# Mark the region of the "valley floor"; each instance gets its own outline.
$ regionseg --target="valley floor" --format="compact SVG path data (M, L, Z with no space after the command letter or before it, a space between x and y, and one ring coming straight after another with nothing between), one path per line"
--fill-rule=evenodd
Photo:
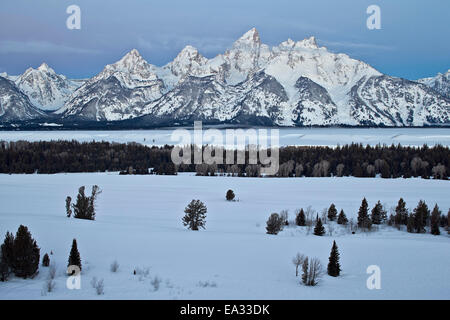
M8 282L0 283L0 299L317 299L450 299L450 238L443 230L440 236L425 234L411 234L384 225L378 232L351 234L335 224L333 235L318 237L307 233L306 227L289 226L276 236L265 234L265 223L270 213L288 209L290 219L294 219L294 209L311 206L320 213L333 202L339 210L343 208L349 218L355 219L363 196L367 198L371 209L378 199L389 208L394 207L401 196L412 210L422 198L432 208L436 202L445 214L450 206L450 185L448 181L412 179L349 178L259 178L197 177L192 174L181 174L177 176L120 176L116 173L97 173L93 174L19 175L0 175L0 233L2 242L6 231L15 232L20 224L27 225L41 249L41 257L52 250L51 261L57 268L56 285L54 292L43 294L49 270L43 267L33 280L24 280L12 277ZM291 261L296 252L319 258L326 269L333 239L337 242L341 256L342 276L334 278L324 275L320 284L314 288L300 285ZM95 183L103 189L98 201L96 222L66 218L64 204L66 196L76 197L78 186L86 185L89 190ZM184 208L191 199L201 199L208 208L206 230L195 232L186 230L181 223ZM80 290L68 290L64 273L73 237L77 239L83 266ZM367 275L366 270L369 265L378 265L381 270L381 290L369 290L366 286ZM93 277L104 280L104 295L98 296L90 283ZM224 195L228 189L233 189L238 201L227 202ZM110 265L115 259L121 266L116 274L110 271ZM153 284L156 276L162 280L157 291Z

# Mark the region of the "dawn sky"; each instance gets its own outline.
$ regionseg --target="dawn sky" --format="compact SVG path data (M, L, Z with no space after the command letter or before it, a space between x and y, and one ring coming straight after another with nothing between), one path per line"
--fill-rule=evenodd
M355 58L365 61L384 73L410 79L432 76L450 69L450 1L436 0L421 1L417 0L318 0L310 1L290 0L228 1L202 0L181 1L97 0L2 0L0 7L0 72L19 74L29 67L38 67L44 60L57 72L73 78L91 77L101 71L104 65L115 62L133 48L137 48L148 62L157 65L163 65L172 60L183 47L189 44L197 47L204 56L211 58L229 48L236 39L252 27L257 27L263 43L273 46L287 39L300 40L313 35L318 39L319 45L328 47L330 51L346 53ZM81 8L81 30L70 30L66 28L66 8L74 3ZM373 3L381 8L381 30L368 30L366 26L366 8Z

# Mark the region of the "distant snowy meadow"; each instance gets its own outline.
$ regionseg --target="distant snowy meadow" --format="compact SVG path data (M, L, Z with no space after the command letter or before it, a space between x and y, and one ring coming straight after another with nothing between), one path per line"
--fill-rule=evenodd
M294 145L303 146L334 146L355 143L360 143L364 145L390 144L400 144L406 146L421 146L425 144L432 146L438 144L446 146L450 146L450 128L276 128L279 129L280 146ZM9 141L13 141L24 140L28 141L75 140L82 142L97 141L105 141L121 143L134 142L140 143L146 145L154 145L161 146L167 144L171 145L179 143L170 139L174 130L168 129L156 129L154 130L134 130L112 131L86 131L82 130L72 131L59 130L51 131L0 131L0 140ZM224 129L219 129L225 137ZM192 136L194 130L188 129ZM268 132L275 128L269 128Z

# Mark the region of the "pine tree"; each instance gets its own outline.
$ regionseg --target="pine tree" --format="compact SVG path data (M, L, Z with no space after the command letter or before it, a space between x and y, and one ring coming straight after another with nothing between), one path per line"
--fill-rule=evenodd
M297 215L296 218L296 225L299 226L305 226L306 224L306 219L305 214L303 209L303 207Z
M73 239L73 241L69 256L68 263L68 267L71 266L78 266L81 272L82 268L81 260L79 252L77 248L77 243L76 239Z
M348 220L342 208L338 216L337 223L339 224L346 225L348 222Z
M42 263L42 264L44 267L48 267L50 264L50 259L47 253L46 253L43 258Z
M439 209L438 205L436 204L431 214L431 234L435 235L439 235L440 233L440 220L441 212Z
M413 213L412 213L408 216L407 223L407 232L411 233L415 232L416 228L415 223L416 220Z
M369 228L369 230L371 226L371 222L370 219L368 215L368 204L366 198L363 198L361 205L358 212L358 227L363 228Z
M325 233L325 229L322 224L321 218L318 218L316 222L316 224L314 230L314 235L321 236L323 236Z
M384 210L382 205L380 201L378 201L374 207L371 212L371 220L373 224L377 224L378 225L382 223L382 215Z
M79 189L76 202L72 205L73 209L74 217L78 219L87 219L87 215L89 204L89 197L85 195L85 186L81 186Z
M405 200L404 202L403 198L400 198L398 202L397 206L395 209L396 214L394 220L395 218L395 224L398 225L407 225L408 221L408 209L407 211Z
M415 220L414 222L416 233L421 233L425 232L425 226L426 226L429 215L429 210L425 202L421 200L420 200L417 206L414 210L414 216Z
M235 196L234 191L233 193L233 189L232 191L231 189L227 191L226 195L226 199L227 201L231 201L234 200Z
M327 271L330 276L336 277L340 275L340 271L341 271L340 267L339 260L340 255L338 251L338 248L335 241L333 241L333 244L330 255L329 260Z
M37 271L39 267L40 257L40 250L36 242L32 237L26 226L20 225L17 232L14 240L13 251L14 256L12 265L13 267L13 271L17 277L27 278L34 275Z
M14 236L11 232L7 232L5 237L4 242L1 246L0 255L0 280L2 281L6 281L12 271L14 255Z
M182 219L184 226L188 226L188 228L195 231L199 230L199 227L205 229L206 220L206 215L207 209L203 202L199 200L192 200L185 209L184 211L186 214Z
M327 213L328 218L330 221L334 221L336 218L337 214L337 210L334 204L331 204L328 210L328 215Z

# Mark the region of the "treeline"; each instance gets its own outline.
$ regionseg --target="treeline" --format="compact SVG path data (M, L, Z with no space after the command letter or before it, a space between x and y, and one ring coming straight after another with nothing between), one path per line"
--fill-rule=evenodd
M245 164L194 164L194 152L191 153L192 159L191 164L174 165L171 160L172 146L150 147L134 143L123 144L104 142L87 142L67 141L35 142L20 141L16 142L0 142L0 173L39 173L119 171L123 174L151 174L173 175L179 172L194 172L198 175L207 176L223 175L245 177L261 177L261 165L249 164L249 150L245 150ZM416 147L396 145L386 146L364 146L360 144L350 144L334 148L319 146L290 146L280 148L278 177L321 177L338 176L373 177L378 175L383 178L414 177L448 179L450 162L450 149L441 145ZM236 150L234 159L238 158Z

